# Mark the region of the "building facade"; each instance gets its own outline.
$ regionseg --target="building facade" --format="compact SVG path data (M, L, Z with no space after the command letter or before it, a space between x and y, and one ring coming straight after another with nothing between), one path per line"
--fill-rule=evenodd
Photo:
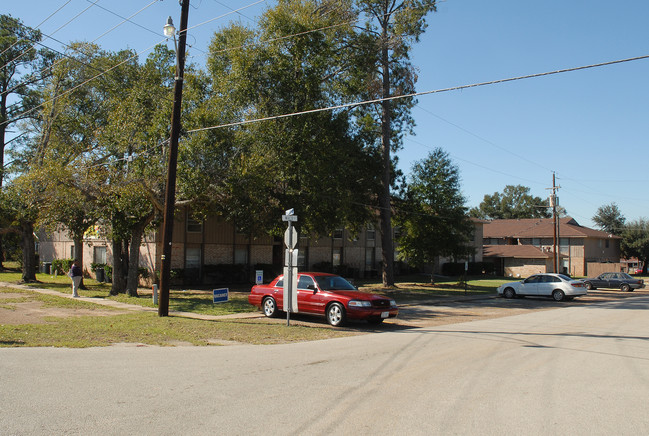
M490 221L484 225L483 244L483 253L485 260L492 260L496 265L496 272L502 275L514 277L526 277L534 273L553 272L554 256L554 219L508 219ZM577 276L587 276L603 269L607 271L620 271L620 238L605 232L581 226L571 216L559 219L557 246L559 253L559 272Z

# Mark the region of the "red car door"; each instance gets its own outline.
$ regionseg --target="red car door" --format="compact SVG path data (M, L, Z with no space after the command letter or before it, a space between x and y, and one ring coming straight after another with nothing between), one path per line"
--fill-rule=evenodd
M317 286L315 281L311 276L305 275L300 275L298 282L298 308L299 312L303 312L323 315L325 310L326 305L328 302L327 293L320 290Z

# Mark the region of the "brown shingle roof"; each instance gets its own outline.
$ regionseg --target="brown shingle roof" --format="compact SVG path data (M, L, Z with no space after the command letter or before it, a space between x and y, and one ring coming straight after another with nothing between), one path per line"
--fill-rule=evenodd
M483 256L486 257L509 258L523 258L527 259L538 258L548 259L553 257L552 252L545 252L538 248L532 245L483 245Z
M533 219L510 219L494 220L485 224L483 228L483 238L553 238L553 227L554 223L552 218L535 218ZM619 239L619 237L600 231L581 226L571 217L560 218L559 227L560 237L587 238L610 238Z

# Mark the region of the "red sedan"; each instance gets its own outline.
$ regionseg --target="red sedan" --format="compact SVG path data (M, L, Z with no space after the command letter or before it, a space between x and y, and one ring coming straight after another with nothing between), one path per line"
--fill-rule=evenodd
M398 313L396 302L392 299L359 291L345 279L335 274L306 272L298 274L298 312L325 316L329 324L333 326L341 326L348 320L366 320L371 323L380 324L384 319L396 317ZM283 306L283 275L279 275L270 284L254 285L248 299L249 303L263 310L264 314L269 317L276 316Z

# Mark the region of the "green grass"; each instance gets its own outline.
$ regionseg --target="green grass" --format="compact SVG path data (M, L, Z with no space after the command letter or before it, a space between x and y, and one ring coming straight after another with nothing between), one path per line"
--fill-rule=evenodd
M247 320L243 319L227 320L198 320L174 316L160 317L154 312L126 313L122 310L81 300L49 295L10 286L0 288L0 293L15 293L21 296L0 299L0 309L15 310L18 303L37 302L43 307L55 307L65 309L84 309L83 316L52 316L44 319L45 323L35 323L16 325L0 324L0 347L43 346L66 347L81 347L104 346L119 343L140 343L150 345L171 346L179 344L208 345L233 341L251 344L271 344L313 340L352 335L364 332L362 328L334 329L328 327L293 325L289 328L282 322L264 319ZM379 281L365 281L357 283L362 291L374 292L392 297L400 304L424 302L440 297L485 295L494 294L496 287L511 279L497 278L470 278L465 286L456 280L439 280L434 284L429 284L429 277L423 276L404 277L392 288L384 289ZM211 315L223 315L258 311L246 301L250 287L246 286L231 290L228 303L213 304L211 291L171 289L169 310ZM79 291L83 297L105 299L154 308L150 290L139 289L140 298L125 295L109 296L111 284L97 282L92 279L84 279L86 290ZM29 287L55 290L67 294L71 293L70 279L66 276L55 276L38 273L36 283L29 283ZM0 271L0 282L16 284L21 282L21 274L18 270ZM86 311L96 311L96 315L87 315Z
M257 322L241 320L227 321L207 321L176 317L161 317L149 312L140 312L111 316L87 316L62 318L49 316L44 324L0 325L0 347L41 347L45 346L77 348L107 346L119 343L137 343L161 346L172 346L180 344L190 344L198 346L212 345L232 341L251 344L273 344L315 340L353 335L358 333L347 330L339 330L321 327L292 326L288 328L281 324L263 321Z
M382 287L382 284L378 282L363 282L357 283L360 290L376 293L394 298L398 304L425 302L434 298L447 297L475 296L495 294L497 286L512 280L508 278L494 277L487 278L479 277L475 278L469 277L465 287L464 283L460 283L457 278L449 279L436 279L435 283L431 285L429 276L417 275L419 276L402 277L395 285L395 287L387 289Z

